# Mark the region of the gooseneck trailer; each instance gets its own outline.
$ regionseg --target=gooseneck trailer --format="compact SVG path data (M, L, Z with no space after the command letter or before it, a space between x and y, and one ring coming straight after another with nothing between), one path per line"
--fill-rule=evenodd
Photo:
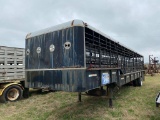
M90 93L90 91L96 91L96 87L102 89L103 86L108 86L110 93L110 107L112 104L112 94L114 86L121 86L128 83L132 82L136 86L141 86L144 78L144 73L143 68L144 64L144 60L142 55L126 47L103 33L80 20L74 20L69 22L52 27L28 34L26 37L26 41L25 53L26 51L25 60L26 77L25 86L27 88L47 88L53 90L60 90L79 93L79 100L81 100L81 92L85 92Z

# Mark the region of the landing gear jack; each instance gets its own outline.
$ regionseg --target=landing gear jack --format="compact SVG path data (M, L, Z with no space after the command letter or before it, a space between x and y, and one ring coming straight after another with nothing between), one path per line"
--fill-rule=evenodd
M113 99L112 101L113 97L113 90L115 86L114 84L110 84L109 86L108 84L106 91L102 88L104 87L94 89L86 92L87 95L97 96L101 96L105 95L109 96L109 102L108 103L110 108L113 108ZM81 102L81 92L78 92L78 102Z
M107 95L109 95L109 103L108 103L110 108L113 108L113 99L112 101L113 97L113 90L115 86L111 84L112 85L108 85L107 88Z
M78 102L81 102L81 92L78 92Z

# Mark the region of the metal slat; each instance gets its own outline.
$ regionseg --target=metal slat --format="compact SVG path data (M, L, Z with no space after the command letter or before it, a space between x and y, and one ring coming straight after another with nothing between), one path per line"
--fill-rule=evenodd
M142 58L141 56L127 48L126 48L118 43L115 43L117 42L111 40L88 28L85 28L85 32L86 50L87 53L86 58L86 66L96 68L100 67L105 68L103 67L111 68L115 68L119 66L120 66L123 73L127 73L132 71L136 71L140 69L143 69L143 61L138 59ZM133 60L132 61L129 59L133 58ZM109 57L104 57L104 56L108 56Z

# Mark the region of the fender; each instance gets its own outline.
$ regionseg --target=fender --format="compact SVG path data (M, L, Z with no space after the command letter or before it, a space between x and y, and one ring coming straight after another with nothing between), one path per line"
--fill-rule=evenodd
M17 83L8 83L6 84L2 84L0 88L0 96L1 96L6 88L12 85L17 85L21 87L22 89L23 90L24 90L23 86L21 84Z

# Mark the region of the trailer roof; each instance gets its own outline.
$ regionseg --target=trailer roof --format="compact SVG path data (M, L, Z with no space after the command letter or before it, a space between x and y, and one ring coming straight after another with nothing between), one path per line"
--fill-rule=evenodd
M34 37L40 35L55 31L64 29L69 28L75 26L80 26L84 27L85 25L85 23L81 20L74 20L72 21L71 21L61 24L54 26L44 29L31 33L27 34L26 39Z
M87 27L88 28L96 32L109 39L116 43L117 43L123 47L133 52L138 55L138 56L143 57L142 55L129 48L122 44L117 41L109 36L100 31L86 23L81 20L76 20L78 19L74 20L61 24L54 26L44 29L34 32L30 33L27 34L26 39L27 39L37 36L48 33L55 31L56 31L72 27L77 26Z

